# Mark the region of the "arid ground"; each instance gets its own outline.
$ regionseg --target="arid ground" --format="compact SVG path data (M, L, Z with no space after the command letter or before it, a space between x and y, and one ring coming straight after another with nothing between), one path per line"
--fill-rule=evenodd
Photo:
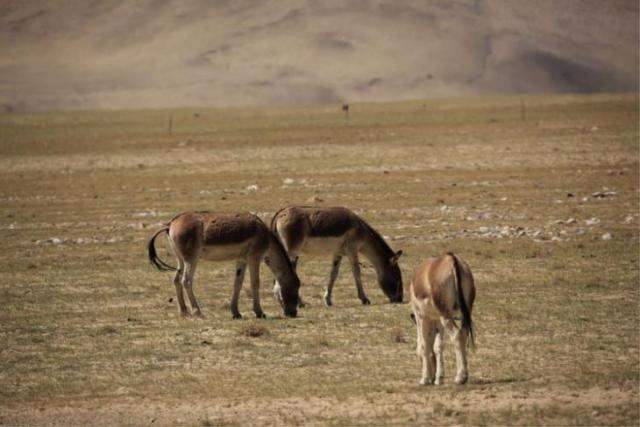
M0 425L276 425L469 424L638 425L640 418L639 265L639 140L637 95L555 96L456 99L380 104L353 104L347 120L337 105L315 107L74 112L0 116L0 234L2 241L0 272ZM324 308L321 297L329 271L329 259L302 257L299 269L307 305L296 319L285 319L271 296L272 275L262 267L262 296L268 320L253 319L249 294L241 294L242 320L232 320L229 308L234 264L200 263L194 287L204 309L205 319L180 319L171 274L158 272L148 264L145 245L152 232L179 211L199 209L255 211L266 220L279 208L289 204L348 205L386 236L392 248L405 250L401 263L406 286L415 266L426 256L453 249L470 263L477 281L477 347L470 355L470 384L452 385L453 356L448 345L445 386L418 386L420 364L415 354L415 333L407 304L389 304L376 284L372 267L364 261L365 288L373 305L360 305L349 269L344 265L336 285L333 308ZM175 263L163 240L159 239L160 256Z

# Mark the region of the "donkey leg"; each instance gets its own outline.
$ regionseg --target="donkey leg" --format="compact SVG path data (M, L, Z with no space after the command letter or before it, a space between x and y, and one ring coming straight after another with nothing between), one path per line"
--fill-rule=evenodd
M244 278L247 263L243 262L238 262L236 266L236 272L234 286L231 301L231 309L232 315L234 319L238 319L242 317L238 309L238 301Z
M190 313L185 303L184 299L183 288L181 282L184 271L184 264L180 259L179 261L178 270L177 270L173 281L176 291L177 298L181 314L181 316L185 317L189 317Z
M446 320L442 322L453 344L456 358L456 366L457 370L454 382L457 384L464 384L468 381L467 358L467 349L468 331L459 329L452 320Z
M358 297L361 301L363 305L370 305L370 301L367 297L362 286L360 265L358 255L356 250L350 252L348 256L351 262L352 270L357 290Z
M332 263L332 267L329 280L324 296L324 301L326 306L328 307L332 306L332 293L335 282L338 276L340 265L342 258L341 254L334 257Z
M455 380L456 384L465 384L468 380L467 350L468 346L468 331L464 329L458 332L458 338L456 341L456 354L457 372Z
M194 260L190 262L185 262L185 269L182 282L185 289L191 305L195 315L202 318L201 310L198 304L193 291L193 281L198 261Z
M253 310L257 318L266 318L266 316L261 308L259 292L260 281L259 277L260 263L260 259L252 260L249 262L251 289L253 301Z
M444 373L444 364L443 351L444 343L443 336L444 332L442 328L439 327L435 338L434 345L434 349L436 360L436 365L435 384L439 385L443 383Z
M297 266L299 258L300 257L296 254L291 256L291 261L294 272L297 274ZM299 295L298 300L298 307L302 308L306 308L306 304L303 300L301 295Z
M422 319L419 312L418 313L414 308L413 313L414 317L413 317L416 328L417 337L416 338L416 356L421 357L423 352L423 348L424 344L422 338Z
M420 323L422 338L422 352L421 356L422 362L422 376L419 383L422 385L433 384L435 380L435 365L434 342L437 331L437 329L432 321L421 319Z

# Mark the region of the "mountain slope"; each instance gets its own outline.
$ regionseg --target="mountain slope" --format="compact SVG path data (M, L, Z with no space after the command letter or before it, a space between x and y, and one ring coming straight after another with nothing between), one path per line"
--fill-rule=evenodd
M0 104L7 110L39 110L63 108L107 108L204 106L390 100L498 92L585 92L638 90L638 2L630 0L575 0L526 2L493 0L432 2L414 1L336 1L318 2L295 0L267 1L207 1L147 0L134 3L121 0L86 1L80 0L43 2L35 0L10 0L0 3Z

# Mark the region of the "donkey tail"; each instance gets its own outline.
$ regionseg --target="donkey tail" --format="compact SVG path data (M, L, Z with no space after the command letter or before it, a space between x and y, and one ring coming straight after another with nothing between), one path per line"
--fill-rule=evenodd
M153 235L149 240L147 246L149 260L158 270L163 271L177 271L177 268L171 266L159 258L156 251L155 246L155 239L163 232L168 234L169 229L169 225L165 225L165 226L156 231Z
M469 333L469 342L471 347L475 347L475 335L474 326L469 307L465 299L461 282L462 274L459 260L457 258L453 253L449 252L447 254L452 257L453 261L458 302L462 316L462 320L461 329L466 329Z

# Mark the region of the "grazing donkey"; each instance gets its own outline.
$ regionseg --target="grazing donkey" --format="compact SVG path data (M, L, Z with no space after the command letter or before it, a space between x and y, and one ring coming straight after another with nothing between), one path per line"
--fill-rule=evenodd
M436 258L430 258L417 268L410 286L410 298L412 310L412 316L417 328L417 354L422 360L422 377L419 384L441 384L444 374L443 349L444 333L448 334L455 346L457 372L454 383L463 384L468 380L467 361L467 349L468 343L474 344L474 332L471 314L475 296L475 288L473 276L467 263L451 252ZM461 324L459 328L455 321L458 313L461 317Z
M370 304L362 285L358 255L360 251L373 265L377 274L378 284L391 302L403 302L403 290L401 272L397 262L403 251L394 252L387 244L377 231L351 211L343 207L333 207L329 208L295 206L285 208L277 212L271 222L271 229L281 240L296 270L299 253L332 254L332 268L324 299L326 305L331 307L333 286L338 274L342 257L346 255L350 260L359 300L366 305ZM277 280L273 291L278 300L280 291L280 284Z
M184 301L183 285L196 316L203 316L193 292L193 279L199 258L214 261L236 260L236 276L231 301L231 311L234 319L241 317L238 307L238 301L247 265L250 271L254 313L259 318L265 317L260 304L259 291L259 269L262 258L282 285L280 302L286 316L293 317L297 314L299 279L281 243L258 216L248 213L233 214L202 211L181 213L175 217L166 225L154 233L148 243L148 255L152 264L162 271L176 271L174 282L181 314L186 317L190 315ZM178 260L178 268L171 267L157 256L154 243L157 236L167 232L169 242Z

